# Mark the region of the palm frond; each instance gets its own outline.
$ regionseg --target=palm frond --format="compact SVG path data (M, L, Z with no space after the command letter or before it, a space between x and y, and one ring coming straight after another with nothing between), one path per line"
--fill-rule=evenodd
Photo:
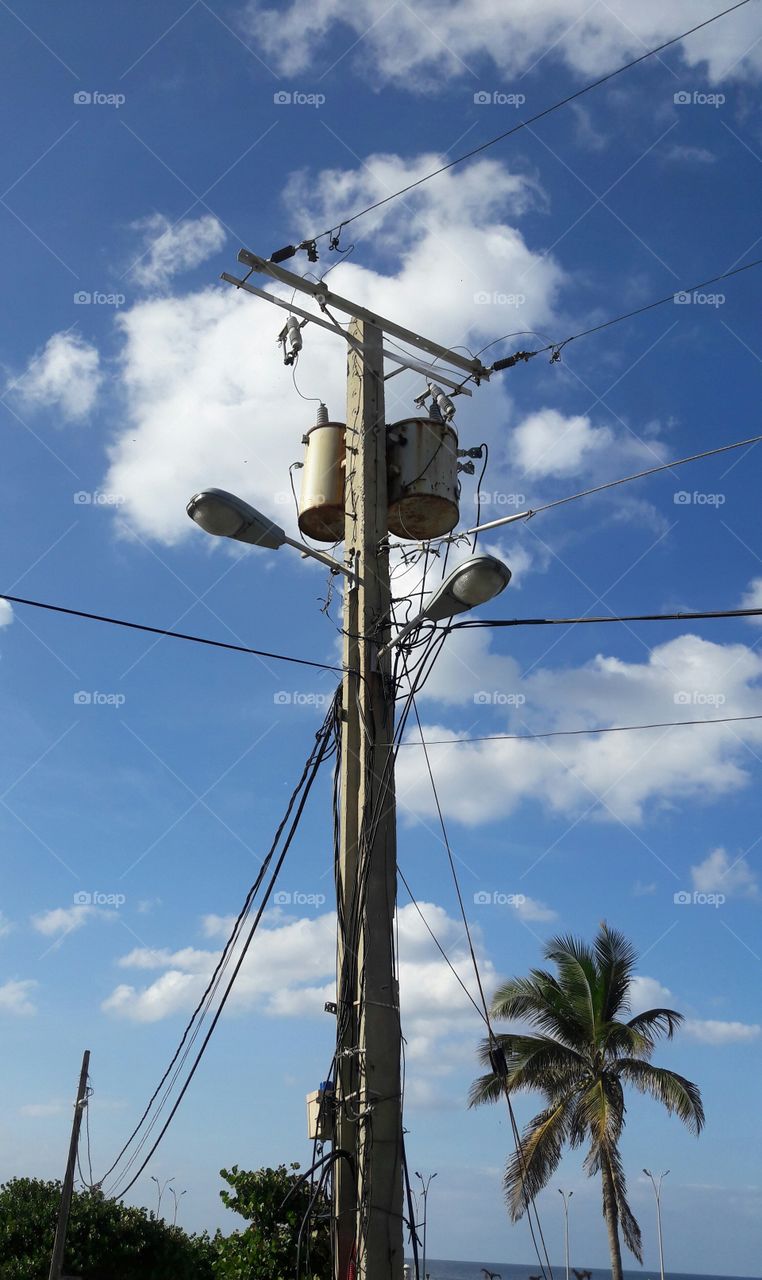
M574 1048L582 1048L590 1041L585 1018L581 1023L576 1011L570 1006L567 994L554 976L542 970L532 970L528 978L512 978L497 988L492 1001L491 1017L503 1019L522 1019L545 1034L562 1041Z
M593 950L580 940L568 935L552 939L545 949L546 957L554 962L558 971L558 982L562 990L567 1010L584 1031L588 1041L594 1039L600 1003L599 994L599 979Z
M628 994L637 958L636 950L621 933L612 929L605 923L602 923L594 944L594 952L598 971L600 975L603 1001L600 1013L604 1021L613 1021L621 1010L629 1008L628 1001Z
M628 1056L647 1059L653 1054L654 1042L636 1027L631 1027L630 1024L616 1021L604 1022L599 1026L597 1044L607 1060Z
M663 1105L669 1113L677 1115L691 1132L697 1136L703 1127L705 1118L700 1091L696 1084L674 1072L636 1059L620 1059L615 1068L620 1078L631 1084L643 1094L648 1094Z
M506 1087L510 1093L525 1091L537 1091L543 1093L551 1103L572 1084L582 1078L589 1069L585 1059L567 1046L549 1037L505 1034L495 1038L505 1054L507 1070L504 1086L498 1076L485 1076L473 1083L469 1096L469 1107L497 1100ZM479 1047L479 1059L485 1066L491 1063L492 1040L484 1038ZM493 1079L497 1085L487 1084Z
M625 1245L642 1265L642 1239L640 1227L629 1205L627 1198L626 1178L617 1145L606 1142L601 1154L611 1178L617 1218L621 1227Z
M504 1177L504 1186L508 1208L513 1221L520 1220L527 1207L527 1203L532 1201L547 1184L558 1166L568 1131L571 1094L533 1117L522 1136L519 1148L510 1159Z
M666 1008L655 1008L643 1012L628 1020L626 1025L649 1039L652 1044L661 1036L671 1039L674 1033L679 1027L683 1021L683 1015L676 1011Z

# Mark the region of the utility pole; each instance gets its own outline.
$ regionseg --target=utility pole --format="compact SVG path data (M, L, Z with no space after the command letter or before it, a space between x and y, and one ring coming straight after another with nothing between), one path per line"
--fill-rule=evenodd
M565 1229L564 1233L565 1247L565 1268L566 1280L569 1280L569 1231L568 1202L574 1194L570 1190L567 1194L559 1188L559 1193L562 1195L564 1207Z
M87 1103L87 1082L89 1069L90 1051L85 1049L83 1057L74 1113L67 1165L63 1184L58 1218L49 1273L49 1280L61 1280L68 1222L72 1196L80 1129L83 1111Z
M323 559L351 578L344 592L343 635L342 733L340 767L340 841L336 874L337 914L337 1012L333 1188L334 1280L403 1280L403 1190L400 1010L394 958L394 920L397 880L394 775L394 693L388 639L391 606L388 561L387 441L384 399L384 359L397 366L386 378L406 368L469 396L468 380L486 381L491 373L476 357L466 357L330 291L323 281L316 283L242 248L237 259L249 269L244 279L223 272L225 282L340 336L348 345L344 494L345 564ZM187 513L210 533L264 546L297 545L267 518L233 495L210 489L192 498ZM446 598L447 611L436 614L439 620L490 599L506 586L511 574L495 560L476 600L473 581L465 598ZM252 285L248 278L256 272L288 286L291 300ZM384 333L415 349L416 355L383 348ZM294 300L301 293L313 299L322 314L303 309ZM333 309L352 317L347 332L333 320ZM454 380L452 368L442 373L441 361L467 377Z
M649 1170L644 1168L643 1172L648 1176L652 1184L656 1201L658 1242L660 1267L660 1280L665 1280L663 1246L661 1212L660 1206L661 1186L664 1177L668 1175L669 1171L665 1171L659 1175L658 1185L654 1176Z
M387 636L390 610L387 534L387 479L382 330L363 319L353 319L349 329L346 436L345 549L356 570L355 582L345 588L341 767L341 840L336 893L340 924L337 953L336 1149L349 1154L351 1161L338 1158L334 1169L335 1280L402 1280L404 1259L402 1174L401 1039L398 986L394 976L393 925L396 897L396 826L393 759L394 700L390 657L376 657Z

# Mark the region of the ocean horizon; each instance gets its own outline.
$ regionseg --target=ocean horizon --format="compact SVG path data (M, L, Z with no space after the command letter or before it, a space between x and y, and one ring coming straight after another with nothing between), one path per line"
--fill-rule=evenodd
M485 1269L500 1276L502 1280L529 1280L529 1276L537 1276L540 1270L539 1265L510 1263L497 1261L486 1258L477 1262L464 1260L426 1259L426 1272L431 1280L486 1280L482 1273ZM714 1275L710 1273L682 1273L666 1268L664 1280L760 1280L760 1277L748 1276ZM645 1268L624 1271L625 1280L659 1280L659 1267L651 1269ZM591 1280L610 1280L611 1273L609 1268L583 1268L590 1271ZM552 1264L554 1280L565 1280L565 1264ZM415 1275L412 1257L405 1257L411 1268L411 1278Z

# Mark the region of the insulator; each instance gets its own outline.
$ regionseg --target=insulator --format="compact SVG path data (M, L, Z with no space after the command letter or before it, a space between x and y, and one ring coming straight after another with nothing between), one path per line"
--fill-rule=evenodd
M300 352L303 345L300 327L298 320L293 316L289 316L286 323L286 337L285 339L289 349L289 353L293 356Z
M444 421L449 422L455 414L455 407L452 400L448 397L440 387L432 383L430 387L431 394L437 405Z

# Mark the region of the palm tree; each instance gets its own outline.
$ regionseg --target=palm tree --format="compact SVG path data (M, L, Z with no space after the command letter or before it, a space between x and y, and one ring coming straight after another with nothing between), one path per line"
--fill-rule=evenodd
M524 1091L538 1091L548 1105L527 1125L519 1150L507 1164L504 1182L507 1204L513 1221L520 1219L530 1201L549 1183L560 1161L565 1143L574 1148L589 1144L583 1167L589 1176L601 1173L604 1217L607 1225L613 1280L623 1280L619 1229L629 1250L642 1262L641 1231L628 1203L619 1143L625 1121L624 1087L628 1085L656 1099L698 1136L705 1120L699 1087L680 1075L650 1063L658 1037L671 1038L683 1017L672 1009L656 1008L627 1018L636 953L624 936L602 924L592 947L571 936L550 940L544 957L555 965L556 973L534 968L528 977L511 979L499 987L492 1001L492 1017L524 1020L532 1030L500 1035L480 1045L480 1061L493 1069L473 1083L468 1105L478 1105ZM498 1045L505 1055L505 1075L499 1052L496 1060L494 1050Z

